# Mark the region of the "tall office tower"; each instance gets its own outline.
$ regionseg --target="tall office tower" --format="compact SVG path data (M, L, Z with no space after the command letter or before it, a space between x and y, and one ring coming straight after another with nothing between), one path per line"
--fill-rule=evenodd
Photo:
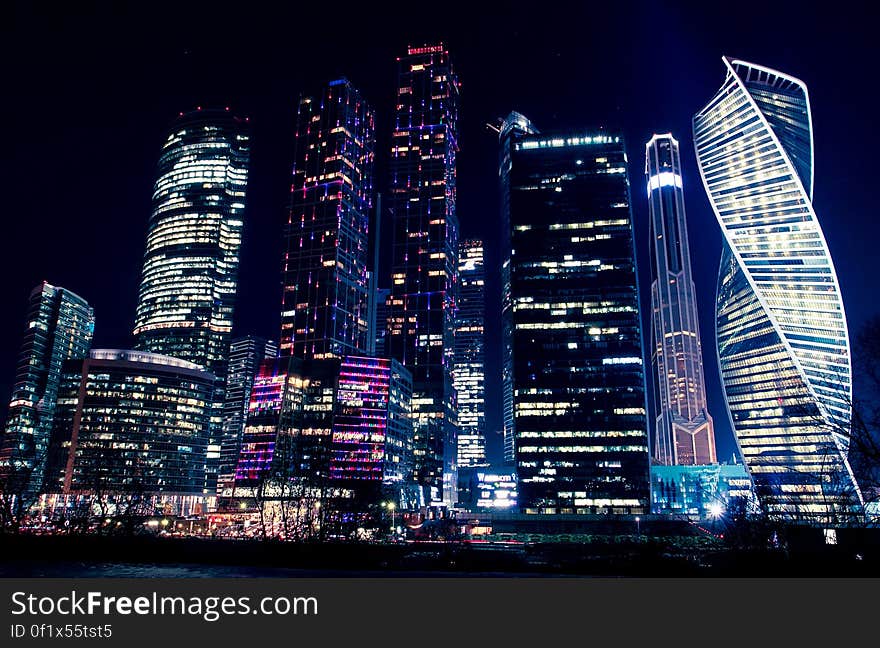
M459 245L459 300L455 326L455 362L454 379L458 408L458 467L465 467L486 464L485 447L485 282L483 241L471 239L461 241Z
M217 382L210 420L210 437L205 488L212 493L216 490L222 432L222 413L228 351L235 301L249 159L249 139L245 121L222 109L198 109L181 115L170 130L159 157L134 332L136 349L182 359L200 365L215 376Z
M441 45L408 48L407 55L398 58L398 83L390 166L391 171L390 206L393 233L391 298L388 315L387 353L413 373L413 411L415 430L416 477L432 503L454 503L456 496L456 407L452 373L457 282L458 220L456 214L456 157L458 149L459 82L451 64L448 51Z
M290 214L285 230L286 248L283 263L283 294L280 350L282 357L319 358L340 357L349 353L365 353L369 347L369 283L367 274L369 214L371 209L375 131L373 110L346 79L331 81L321 96L300 98L297 114Z
M49 492L92 492L96 494L137 493L165 493L202 498L209 440L208 428L215 378L199 365L179 359L140 351L93 348L85 360L69 360L64 366L64 389L59 394L59 413L53 430L51 459L46 481Z
M88 353L94 332L94 311L85 300L66 289L54 286L44 281L32 291L29 300L24 337L19 356L15 383L9 407L4 437L0 450L0 470L7 488L12 487L16 492L34 494L40 487L45 467L63 364L67 360L84 358Z
M221 455L218 473L218 494L225 489L232 488L249 401L255 377L263 360L267 358L274 359L277 355L277 343L253 335L231 340L230 347L226 390L223 417L223 437L221 445Z
M646 177L650 218L649 232L652 278L651 294L652 334L651 350L654 379L655 406L657 410L653 456L656 463L663 465L700 465L717 463L713 420L708 411L704 377L696 295L692 275L678 142L670 134L654 135L646 145Z
M694 118L694 142L703 184L724 236L716 309L716 337L721 376L733 429L758 497L769 514L787 519L829 523L844 522L861 513L861 496L847 460L852 400L850 354L843 302L832 260L812 203L814 173L812 123L807 89L802 81L765 67L724 57L727 74L721 89Z
M649 457L639 299L626 156L621 136L575 131L540 135L523 135L512 143L509 173L509 206L512 231L511 292L513 315L513 377L519 505L526 514L643 513L649 511Z
M201 109L181 114L170 130L159 157L134 333L137 349L179 358L201 365L220 378L224 376L235 301L249 158L249 141L244 121L225 110Z
M515 426L513 386L513 305L511 297L510 280L511 254L510 175L513 145L521 136L537 134L538 130L526 117L517 112L513 111L502 121L498 130L500 148L499 173L501 200L501 213L502 231L501 235L502 325L502 374L503 456L505 464L515 463Z

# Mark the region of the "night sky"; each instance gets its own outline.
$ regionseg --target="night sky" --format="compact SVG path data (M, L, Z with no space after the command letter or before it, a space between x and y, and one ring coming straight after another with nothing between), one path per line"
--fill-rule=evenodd
M70 5L30 3L4 10L0 25L4 66L5 157L0 264L5 299L0 335L0 401L9 400L29 292L42 279L74 291L90 301L96 312L95 347L130 347L156 160L163 135L178 112L200 105L229 106L252 124L252 152L235 333L277 337L280 299L281 224L286 211L296 98L319 91L329 80L346 75L378 110L376 189L386 191L396 62L408 45L446 42L463 85L458 176L458 213L463 236L485 237L490 280L487 299L487 426L490 457L500 457L500 328L499 324L497 138L485 125L515 108L542 130L603 127L624 133L629 156L643 309L649 309L648 227L644 180L644 144L654 132L672 132L681 144L691 248L700 312L710 410L715 419L719 459L727 460L735 448L720 389L713 340L714 299L721 235L698 177L691 138L691 120L720 86L724 78L723 54L781 70L805 81L810 92L815 142L815 207L837 268L852 337L879 308L874 280L880 227L877 215L877 24L866 8L834 3L834 12L819 13L808 3L698 3L503 3L490 10L476 10L481 3L414 2L381 9L351 9L337 2L284 3L239 2L233 10L218 2L142 3L77 2Z

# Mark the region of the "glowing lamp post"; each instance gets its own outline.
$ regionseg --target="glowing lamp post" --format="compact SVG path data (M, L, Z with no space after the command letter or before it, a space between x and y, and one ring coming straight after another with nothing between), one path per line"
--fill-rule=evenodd
M396 506L393 501L383 502L383 507L387 508L391 512L392 522L391 529L393 534L395 527L395 512Z

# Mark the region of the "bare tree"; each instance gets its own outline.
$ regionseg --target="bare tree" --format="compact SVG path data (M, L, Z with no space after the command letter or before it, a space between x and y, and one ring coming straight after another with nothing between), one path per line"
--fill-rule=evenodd
M8 458L0 467L0 533L11 534L19 533L29 517L34 506L39 500L41 489L40 484L47 451L39 453L32 449L28 450L22 448L22 444L8 436L3 440L8 450Z
M869 514L877 515L876 509L880 507L880 313L869 319L856 336L853 351L854 385L856 389L853 405L853 413L850 440L850 454L852 467L860 486Z

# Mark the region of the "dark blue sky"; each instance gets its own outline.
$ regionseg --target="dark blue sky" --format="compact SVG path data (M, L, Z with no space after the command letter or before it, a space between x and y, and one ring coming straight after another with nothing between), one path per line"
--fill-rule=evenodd
M295 100L343 74L359 86L378 111L377 189L387 187L387 156L395 83L395 59L408 45L443 40L449 47L462 82L461 143L458 173L458 209L463 235L485 237L489 268L498 266L497 141L484 125L516 108L542 129L605 127L622 131L627 143L644 307L648 304L647 208L644 197L644 144L653 132L672 132L681 142L692 256L700 309L710 407L716 421L719 458L727 459L735 447L721 396L714 352L713 307L721 234L699 181L691 139L691 118L723 83L725 54L779 69L806 81L812 101L816 160L815 207L836 264L852 335L879 309L873 275L880 230L876 216L876 67L878 56L874 17L857 4L837 3L822 10L805 3L507 3L482 11L476 3L413 2L380 9L347 9L338 3L238 3L227 9L222 2L132 3L89 2L69 6L25 2L8 10L0 24L5 83L4 103L7 148L0 261L6 304L0 327L0 401L10 394L29 291L43 278L81 294L96 308L96 346L129 346L156 160L163 133L178 112L198 105L228 105L251 120L253 150L235 332L277 336L280 295L280 227L286 208ZM499 347L490 343L487 392L490 452L497 457L500 447ZM489 282L489 341L498 341L496 281Z

